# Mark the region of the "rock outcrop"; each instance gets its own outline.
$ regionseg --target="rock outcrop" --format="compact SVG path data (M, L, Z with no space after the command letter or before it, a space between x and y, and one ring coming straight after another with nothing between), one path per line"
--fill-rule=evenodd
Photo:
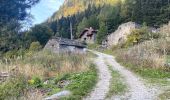
M107 46L109 47L113 47L111 46L116 45L121 41L125 41L126 40L128 35L132 33L130 32L134 29L136 29L142 27L138 24L134 22L129 22L125 23L119 26L117 30L113 33L107 36Z

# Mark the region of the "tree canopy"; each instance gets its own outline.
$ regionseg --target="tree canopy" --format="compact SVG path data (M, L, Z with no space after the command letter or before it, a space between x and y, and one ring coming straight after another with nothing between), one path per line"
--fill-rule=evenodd
M30 16L30 14L28 12L29 9L34 5L40 1L38 0L0 0L0 50L1 52L5 52L12 49L17 48L20 46L19 39L19 32L21 28L22 25L21 22L27 20Z

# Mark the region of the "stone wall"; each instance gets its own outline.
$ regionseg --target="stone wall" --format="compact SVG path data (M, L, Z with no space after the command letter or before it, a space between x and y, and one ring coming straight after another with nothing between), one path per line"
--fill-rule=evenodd
M121 41L126 41L128 35L132 33L130 32L134 29L140 28L140 25L139 25L134 22L128 22L126 23L125 23L119 26L117 30L113 33L107 36L107 46L109 47L113 47L111 46L116 45Z
M50 39L44 48L45 50L49 50L55 53L59 53L59 41L58 41L55 39Z
M59 53L67 53L80 54L85 54L86 53L85 48L83 48L75 46L61 45L60 46Z
M61 40L57 39L50 39L44 48L46 50L48 50L55 53L70 53L81 54L85 54L86 52L85 47L81 47L67 44L60 44L59 41L61 42Z

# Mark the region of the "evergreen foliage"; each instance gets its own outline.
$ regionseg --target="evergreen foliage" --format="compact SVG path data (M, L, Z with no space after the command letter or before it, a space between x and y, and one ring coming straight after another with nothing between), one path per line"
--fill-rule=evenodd
M104 40L107 35L107 28L105 24L106 23L101 22L103 23L100 23L100 27L99 31L97 35L97 43L101 44L103 40L103 38Z
M30 14L28 12L29 9L34 5L40 1L38 0L0 0L0 49L1 53L2 53L6 52L10 50L17 49L23 47L21 46L22 42L24 45L24 41L21 40L21 34L20 30L22 27L21 23L24 21L26 21L30 18ZM1 54L0 55L1 57Z

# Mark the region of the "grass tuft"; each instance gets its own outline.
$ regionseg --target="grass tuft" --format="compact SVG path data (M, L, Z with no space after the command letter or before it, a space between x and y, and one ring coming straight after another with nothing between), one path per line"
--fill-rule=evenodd
M123 79L121 75L116 71L113 70L112 66L109 66L109 69L111 73L112 77L110 84L110 88L108 94L107 93L107 98L110 98L111 96L120 95L124 93L125 93L125 92L127 88L126 84L124 82L123 84Z

